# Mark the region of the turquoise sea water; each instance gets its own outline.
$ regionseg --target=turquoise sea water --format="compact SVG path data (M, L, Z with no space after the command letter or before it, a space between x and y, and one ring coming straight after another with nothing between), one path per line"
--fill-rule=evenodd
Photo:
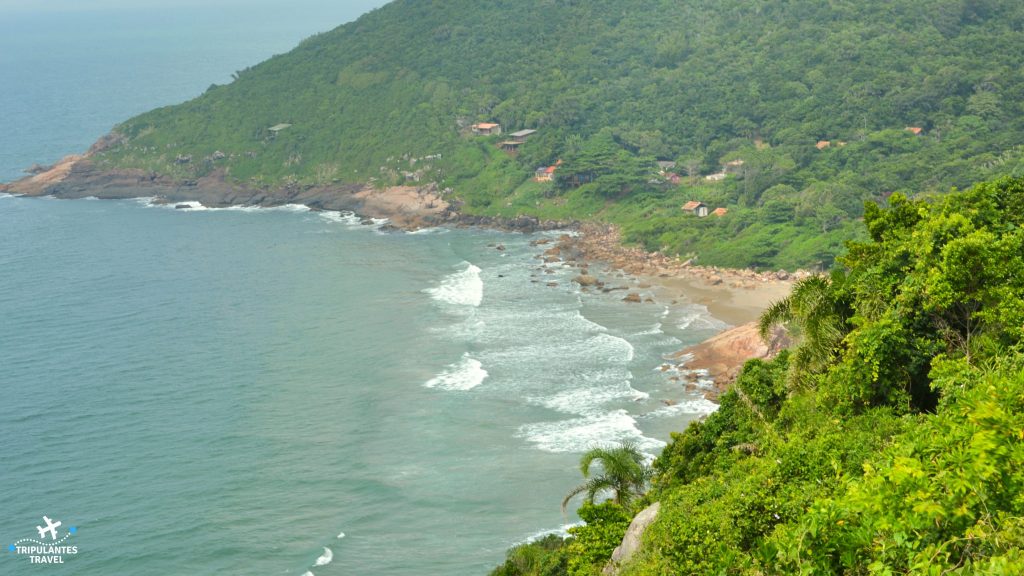
M558 510L562 495L579 480L576 464L580 452L596 444L634 438L654 455L672 430L714 407L686 393L658 370L662 355L704 338L722 326L697 305L623 304L620 294L580 294L569 281L576 272L556 267L542 271L530 237L475 230L384 233L343 214L307 212L297 207L274 210L176 210L139 201L62 201L0 197L0 574L110 575L295 574L469 575L486 573L513 543L575 521ZM331 24L315 14L230 19L213 4L168 13L150 10L74 13L0 13L0 75L8 81L0 101L13 127L0 142L0 180L14 177L22 166L82 149L115 122L148 107L189 97L224 76ZM61 565L34 566L6 546L37 535L43 516L63 522L58 532L79 550ZM146 67L164 61L161 74ZM98 36L107 42L84 50Z
M709 335L716 325L698 308L626 305L613 295L581 295L567 283L574 271L540 272L529 238L479 230L384 234L339 214L278 210L183 211L136 202L72 201L2 197L0 203L0 345L3 366L0 393L0 489L3 493L0 533L6 541L31 537L44 514L78 527L79 554L45 571L58 574L347 574L481 574L501 559L506 546L567 522L558 509L561 495L578 480L575 462L580 452L594 444L632 438L654 453L668 433L711 406L686 394L657 371L661 355ZM7 555L0 566L4 574L33 573L22 557ZM326 547L333 553L330 565L313 567ZM666 409L663 398L684 401Z

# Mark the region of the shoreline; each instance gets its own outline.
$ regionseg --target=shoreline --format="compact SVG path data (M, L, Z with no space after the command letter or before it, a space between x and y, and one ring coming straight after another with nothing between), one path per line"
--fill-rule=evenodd
M581 273L575 280L585 291L595 289L606 293L623 291L624 301L642 305L654 303L677 305L685 302L704 306L712 317L731 326L700 343L682 349L666 357L661 371L679 375L669 377L691 392L699 393L712 402L730 386L747 360L771 358L791 343L782 330L775 330L767 343L761 338L756 325L761 315L773 302L787 298L795 281L812 275L808 272L764 272L696 266L659 253L623 246L615 226L583 224L576 235L563 235L542 256L546 263L560 262L578 269ZM591 268L599 268L603 281L592 275Z
M363 219L386 218L392 228L408 231L439 226L472 226L524 233L559 230L576 232L536 243L553 245L540 256L545 264L559 262L581 270L576 280L586 292L591 288L605 292L624 291L623 300L641 305L657 301L674 304L688 302L704 306L713 317L733 326L700 344L677 352L665 368L711 377L718 393L728 386L747 359L768 357L778 351L777 341L765 346L751 326L771 303L786 297L795 281L812 275L804 270L771 272L698 266L675 257L622 245L620 232L614 225L546 220L526 216L510 219L461 214L433 183L419 187L401 186L378 188L369 185L313 186L288 186L267 191L228 181L225 174L217 172L194 181L182 182L137 170L105 171L95 166L90 156L103 150L107 139L99 142L85 154L68 156L51 167L35 167L26 178L0 186L0 192L33 197L48 196L65 199L127 199L151 197L158 203L174 205L198 202L209 209L236 206L275 207L298 203L313 210L351 212ZM620 278L628 284L609 287L589 274L590 266L602 266L610 284ZM706 397L718 396L713 390Z
M368 184L304 185L287 185L275 188L261 188L230 181L222 170L194 180L180 181L141 170L103 170L95 165L91 157L104 149L105 143L114 139L109 138L99 142L85 154L68 156L50 167L32 167L28 176L10 183L0 183L0 192L29 197L49 196L62 199L79 199L90 197L101 199L117 199L154 198L157 203L177 205L196 201L208 208L222 208L235 206L276 207L291 204L301 204L313 210L352 212L362 218L386 218L395 229L412 230L440 226L479 226L526 233L551 230L575 229L580 223L521 217L509 219L462 214L445 198L447 194L434 183L418 186L392 186L380 188Z

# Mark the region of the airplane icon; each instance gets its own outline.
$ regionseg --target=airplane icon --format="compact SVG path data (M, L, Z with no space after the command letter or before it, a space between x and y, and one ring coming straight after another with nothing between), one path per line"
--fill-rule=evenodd
M49 532L51 536L51 539L56 540L56 531L57 527L61 526L62 522L58 521L54 522L50 519L45 516L43 518L47 525L46 529L38 525L36 528L39 533L40 539L45 538L45 535Z

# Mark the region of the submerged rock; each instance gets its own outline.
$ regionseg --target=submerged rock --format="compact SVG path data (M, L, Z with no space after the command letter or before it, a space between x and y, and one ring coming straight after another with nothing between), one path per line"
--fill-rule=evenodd
M585 287L598 286L600 282L594 277L586 274L582 274L576 277L572 280L580 285Z

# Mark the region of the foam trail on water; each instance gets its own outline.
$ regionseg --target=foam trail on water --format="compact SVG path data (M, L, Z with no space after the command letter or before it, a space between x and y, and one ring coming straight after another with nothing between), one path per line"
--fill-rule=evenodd
M636 426L636 420L624 409L601 414L568 420L528 424L520 427L516 435L535 444L540 450L556 453L581 453L598 446L610 446L625 440L633 440L642 450L656 450L665 446L664 442L644 436Z
M337 535L337 539L342 539L346 536L344 532L342 532Z
M483 369L481 362L472 358L466 353L459 362L448 366L442 373L425 383L424 387L452 391L468 391L480 385L488 376L488 372Z
M564 539L569 536L568 530L571 528L583 526L587 523L581 521L575 523L565 524L555 529L551 529L540 531L531 535L522 541L516 543L516 545L529 544L537 541L551 535L557 535Z
M446 234L450 232L450 230L446 228L438 227L432 227L430 228L422 228L417 230L405 232L410 235L425 235Z
M480 268L468 262L464 263L468 266L465 270L448 275L437 287L425 290L435 300L446 304L477 307L481 305L483 297L483 282Z
M324 546L324 553L315 561L315 566L325 566L331 563L333 559L333 552L328 548Z
M701 399L686 401L670 406L663 407L643 415L642 418L646 419L651 418L668 417L686 414L693 414L702 416L711 414L715 412L719 409L719 405L706 399Z
M311 571L307 571L301 576L315 576Z

